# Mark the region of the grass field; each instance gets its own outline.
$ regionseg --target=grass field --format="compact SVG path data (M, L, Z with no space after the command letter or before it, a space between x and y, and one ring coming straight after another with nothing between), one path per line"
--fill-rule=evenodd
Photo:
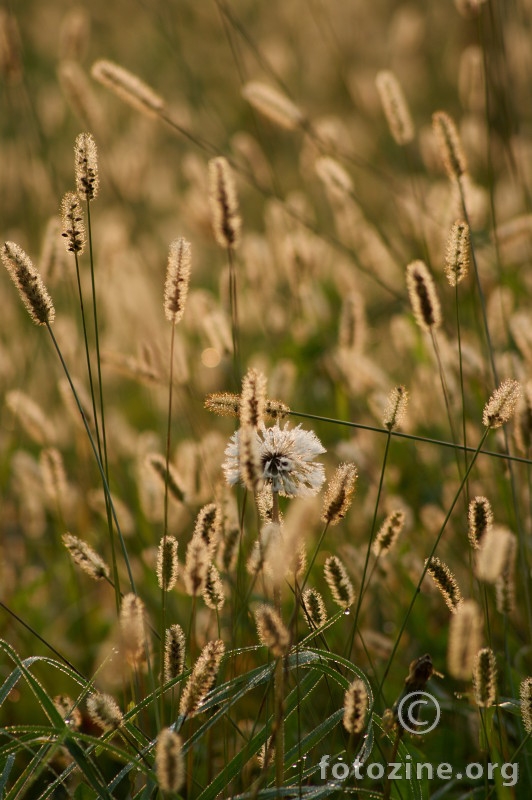
M221 0L85 4L26 1L0 7L0 254L2 258L0 341L0 797L5 798L322 798L528 798L532 789L532 471L532 158L532 4L526 0L392 3L355 0Z

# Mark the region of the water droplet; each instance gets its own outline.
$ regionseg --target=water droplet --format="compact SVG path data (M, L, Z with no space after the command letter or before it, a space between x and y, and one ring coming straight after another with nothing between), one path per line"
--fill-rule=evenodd
M347 608L344 612L345 615L350 615L350 610L348 609Z

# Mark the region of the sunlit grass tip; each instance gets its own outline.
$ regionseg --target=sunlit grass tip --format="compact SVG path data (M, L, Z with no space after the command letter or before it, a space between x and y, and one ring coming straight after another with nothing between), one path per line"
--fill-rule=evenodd
M55 309L51 298L38 272L29 257L19 245L8 240L3 244L0 254L2 261L18 291L25 306L33 322L38 325L50 325L55 320Z

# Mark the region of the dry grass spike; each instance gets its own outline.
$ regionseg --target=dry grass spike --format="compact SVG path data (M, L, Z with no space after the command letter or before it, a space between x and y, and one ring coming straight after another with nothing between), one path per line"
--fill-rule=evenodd
M226 158L222 157L217 157L209 161L209 174L210 200L213 230L217 243L222 247L236 249L240 242L241 220L238 209L238 203L233 174Z
M401 84L393 72L388 70L381 70L376 77L376 85L385 116L392 136L396 143L401 146L406 145L414 139L414 125Z
M25 306L33 322L38 325L49 325L54 322L55 314L53 303L39 274L29 257L20 246L13 242L8 241L3 244L0 254L2 261L18 291Z
M164 308L166 319L173 324L178 323L183 317L190 279L191 263L191 247L189 242L182 237L173 241L170 246L169 251L164 294Z
M111 61L103 59L95 62L91 70L92 77L112 91L124 101L135 109L151 117L160 115L165 109L164 100L149 86L136 76L124 68Z

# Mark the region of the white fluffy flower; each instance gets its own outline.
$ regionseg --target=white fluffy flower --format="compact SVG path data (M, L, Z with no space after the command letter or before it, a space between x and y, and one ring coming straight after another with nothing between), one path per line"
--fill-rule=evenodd
M290 429L287 422L282 429L278 423L268 428L261 422L255 433L265 483L271 485L272 490L284 496L291 497L316 494L320 489L325 479L323 464L314 462L313 458L326 452L314 432L301 429L300 425ZM225 451L226 459L223 465L224 474L229 485L234 485L240 480L239 453L239 431L235 431Z

